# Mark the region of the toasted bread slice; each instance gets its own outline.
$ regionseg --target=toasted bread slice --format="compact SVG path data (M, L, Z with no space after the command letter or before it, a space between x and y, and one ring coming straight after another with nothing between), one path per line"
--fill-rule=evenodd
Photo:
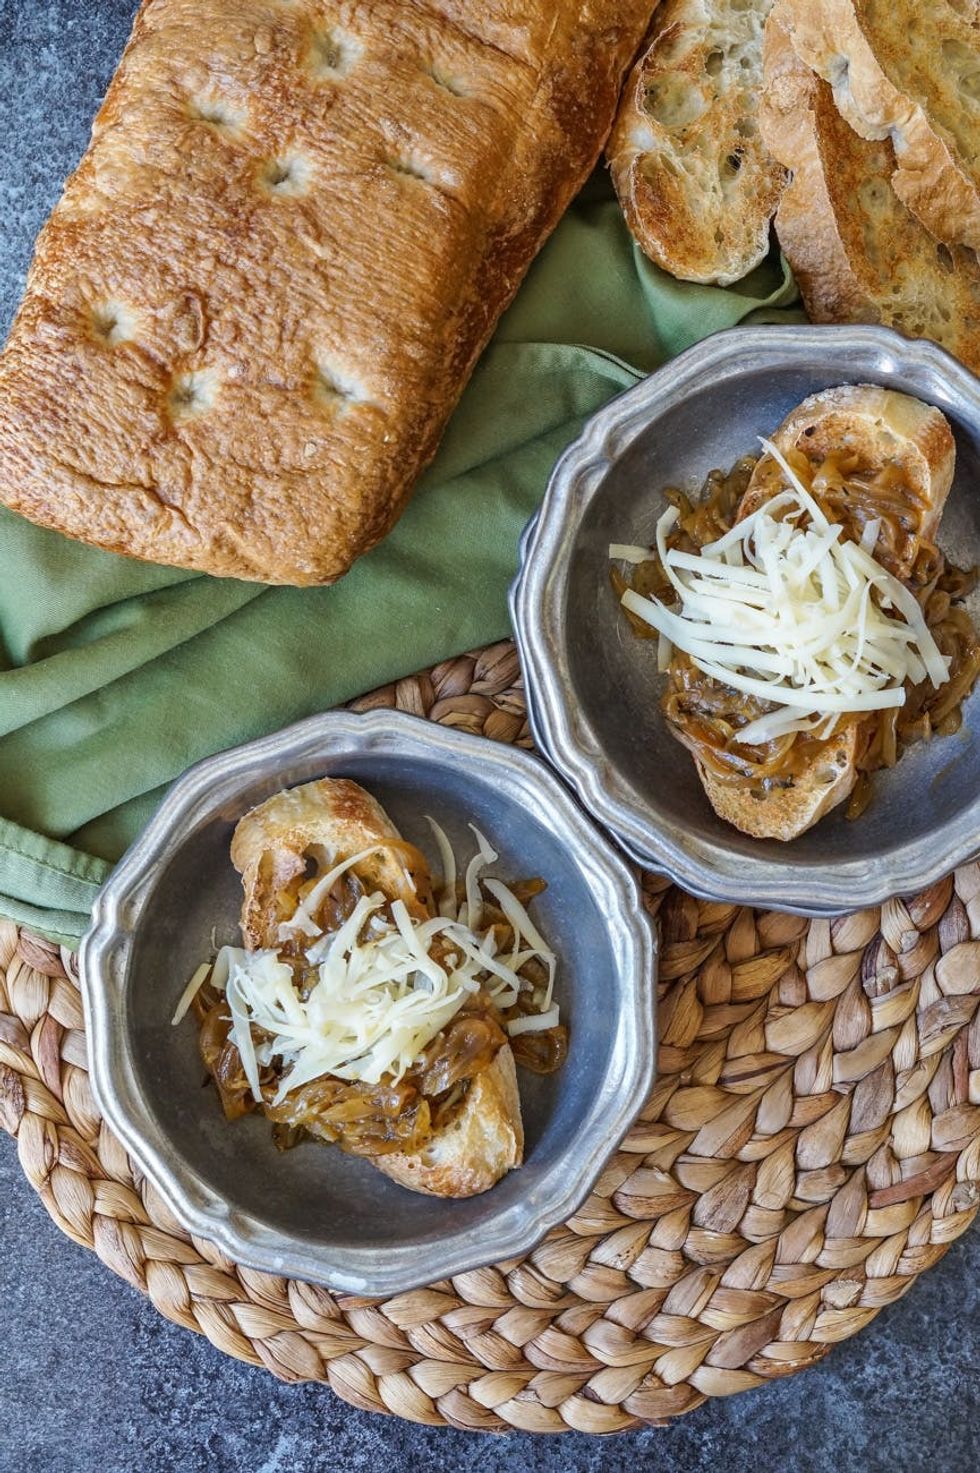
M798 281L809 316L816 322L884 322L911 337L925 337L941 344L974 370L980 369L980 267L973 251L938 243L901 202L890 184L896 161L891 141L865 141L840 117L830 88L798 59L782 21L782 0L778 0L765 27L764 54L765 90L759 114L761 132L771 153L792 172L792 180L782 194L775 218L778 237Z
M242 875L244 892L241 927L248 948L277 945L279 923L296 902L281 903L297 880L305 878L311 861L322 871L381 840L400 838L396 829L377 801L355 782L341 779L322 779L276 794L245 815L236 827L231 846L232 862ZM506 1044L486 1069L476 1076L459 1110L446 1125L436 1131L421 1154L400 1153L371 1159L382 1172L410 1189L439 1196L464 1197L483 1192L523 1160L523 1132L513 1053ZM355 867L359 877L391 898L401 898L413 915L433 914L430 876L407 855L396 850L370 855Z
M770 224L785 178L784 169L769 156L759 137L756 110L762 75L762 29L773 0L664 0L657 11L649 43L626 84L607 152L614 183L630 228L644 251L661 267L680 279L728 284L741 278L764 258L770 245Z
M980 124L980 48L977 0L926 5L916 0L788 0L781 13L798 56L833 88L835 102L844 119L866 140L892 139L895 157L891 183L897 195L937 240L980 249L980 155L976 143Z
M515 1063L510 1046L502 1048L489 1066L475 1077L461 1108L448 1125L437 1131L423 1151L414 1154L394 1153L374 1158L373 1163L379 1170L404 1187L425 1194L458 1198L482 1194L522 1161L524 1141Z
M857 779L857 761L861 723L856 717L841 721L833 735L814 755L812 760L789 787L775 790L761 798L756 796L743 784L721 781L698 762L696 766L708 798L719 817L750 836L790 841L803 833L850 796Z
M277 924L292 911L288 901L290 887L305 879L311 862L324 871L343 858L365 849L380 839L399 839L398 833L377 801L356 783L342 779L324 779L278 793L247 813L236 826L231 845L231 860L243 878L244 897L241 920L243 938L250 949L276 945ZM402 857L388 850L366 857L357 867L359 877L391 898L402 898L411 914L419 915L429 902L429 876L410 874Z
M907 490L911 510L918 512L918 535L933 539L952 483L955 460L955 442L947 419L939 409L904 393L873 385L848 385L825 390L810 396L788 415L770 440L780 452L801 451L815 466L834 453L844 451L857 458L853 473L869 478L891 466L900 473L899 484ZM784 473L768 451L757 463L739 509L740 518L751 514L781 487ZM897 577L908 577L912 570L909 562L891 568Z
M816 466L836 451L846 450L857 456L856 473L870 476L890 465L897 467L919 516L920 535L934 536L953 477L955 445L949 424L941 411L907 395L873 385L849 385L823 391L807 398L791 412L769 439L780 452L800 451ZM718 815L750 836L791 840L806 831L851 794L857 778L856 761L861 740L862 718L842 718L832 736L815 752L805 771L790 786L756 798L743 784L722 782L698 763L698 771L710 801ZM758 461L739 508L739 519L751 514L783 487L783 472L768 451ZM907 576L912 568L895 566L896 576Z

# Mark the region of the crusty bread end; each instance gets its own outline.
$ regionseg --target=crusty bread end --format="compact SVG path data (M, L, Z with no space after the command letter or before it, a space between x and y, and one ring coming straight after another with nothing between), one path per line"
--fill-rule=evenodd
M897 466L916 506L921 509L920 534L934 536L952 480L956 445L943 412L913 397L874 385L845 385L816 393L795 407L769 439L783 455L792 450L802 452L816 466L834 451L846 450L856 457L856 471L870 476L890 465ZM764 797L755 797L744 784L721 781L697 762L698 772L710 802L718 815L749 836L787 841L799 836L851 795L856 782L862 719L853 716L842 720L833 734L816 752L791 787L775 789ZM768 452L759 459L739 508L739 519L751 514L781 489L784 475L774 457ZM895 568L905 577L911 568Z

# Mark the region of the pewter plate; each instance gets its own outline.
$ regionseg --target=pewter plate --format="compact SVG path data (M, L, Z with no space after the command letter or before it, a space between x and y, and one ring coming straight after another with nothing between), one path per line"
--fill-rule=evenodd
M671 737L660 711L655 645L632 637L609 584L609 542L650 543L669 484L697 490L712 466L730 467L807 395L835 384L872 382L908 392L940 407L953 423L957 444L956 476L941 525L940 544L953 561L968 566L980 561L980 382L940 348L878 327L759 326L732 329L702 342L600 410L554 468L541 512L525 533L511 607L537 743L577 792L587 810L614 833L628 853L702 897L816 915L853 910L921 889L976 852L980 839L980 693L972 693L959 734L909 749L894 770L876 775L874 803L858 821L848 822L840 808L789 844L743 836L714 815L686 750ZM969 606L976 620L980 607L976 595Z
M237 1261L266 1271L308 1279L348 1292L385 1296L524 1252L578 1208L648 1094L654 1071L656 943L633 873L544 764L529 753L391 712L332 712L199 764L181 778L101 892L79 956L93 1089L107 1122L189 1231L213 1241ZM534 916L560 956L556 993L571 1034L568 1064L547 1079L519 1071L527 1143L525 1164L480 1197L454 1202L417 1195L395 1185L362 1160L313 1143L279 1154L263 1117L226 1123L215 1092L204 1081L192 1020L173 1028L169 1021L186 980L210 951L213 926L219 943L236 939L242 887L228 855L232 829L244 812L282 788L326 775L353 777L375 794L404 834L437 861L425 814L442 824L461 854L473 851L468 822L477 823L502 856L494 871L505 878L543 876L549 887L534 903Z

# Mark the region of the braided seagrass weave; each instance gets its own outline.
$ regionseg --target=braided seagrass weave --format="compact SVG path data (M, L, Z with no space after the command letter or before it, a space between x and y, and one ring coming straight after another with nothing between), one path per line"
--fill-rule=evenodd
M470 1429L611 1432L680 1415L705 1401L803 1370L901 1296L972 1221L980 1203L980 865L971 864L919 896L835 921L812 921L700 902L651 877L645 891L662 929L659 1079L648 1105L579 1213L524 1260L509 1262L378 1303L239 1268L182 1231L99 1119L88 1087L81 1007L70 954L0 921L0 1121L17 1139L22 1168L57 1224L153 1301L172 1321L205 1334L221 1350L292 1380L319 1379L360 1408ZM354 706L392 705L497 739L529 744L514 648L501 644L378 691Z

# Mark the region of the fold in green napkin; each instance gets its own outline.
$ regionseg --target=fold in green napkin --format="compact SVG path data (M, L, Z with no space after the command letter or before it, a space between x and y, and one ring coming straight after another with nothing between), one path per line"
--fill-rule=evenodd
M569 212L535 264L473 377L437 455L394 533L333 588L290 590L219 580L135 562L84 547L0 511L0 913L71 945L85 930L93 897L115 861L146 822L169 784L190 762L351 698L362 691L508 633L507 590L514 573L519 532L538 504L555 457L602 403L699 338L760 313L772 320L800 320L793 283L777 258L730 290L680 284L657 270L634 248L607 185L597 177Z

